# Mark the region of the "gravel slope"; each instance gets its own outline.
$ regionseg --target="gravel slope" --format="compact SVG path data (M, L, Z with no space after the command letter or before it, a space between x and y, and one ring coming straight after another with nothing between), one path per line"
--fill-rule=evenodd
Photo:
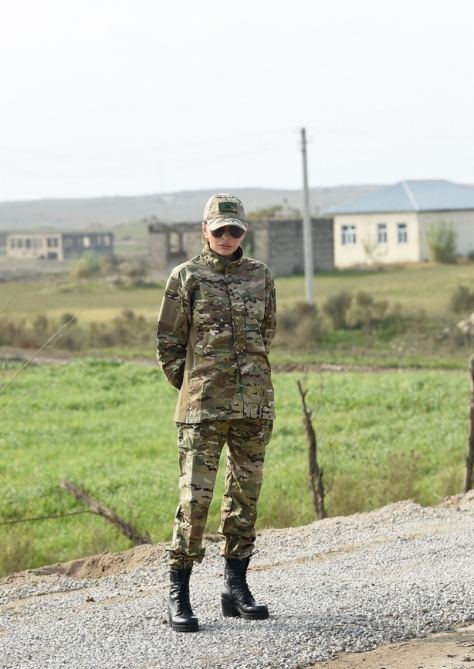
M78 578L80 569L62 567L23 573L0 581L0 669L44 669L66 667L75 669L228 668L262 668L305 667L345 651L365 651L385 643L423 636L434 631L449 630L455 624L474 620L474 492L439 507L424 508L411 502L401 502L370 513L324 520L304 527L263 531L258 540L259 551L252 561L248 579L255 596L269 603L271 620L250 622L221 617L219 599L223 567L216 542L208 542L206 560L194 570L192 578L192 600L201 624L200 634L177 634L170 631L166 620L167 566L162 546L135 549L114 558L119 568L102 567L107 576L87 578ZM100 572L100 558L90 562Z

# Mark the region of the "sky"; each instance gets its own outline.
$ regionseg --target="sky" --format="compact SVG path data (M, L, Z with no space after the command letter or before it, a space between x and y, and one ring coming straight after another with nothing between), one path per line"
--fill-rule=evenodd
M110 196L235 187L299 188L301 184L300 128L307 127L310 186L390 183L404 179L443 178L474 184L474 2L470 0L302 0L178 1L145 0L2 0L0 31L0 201L46 198Z

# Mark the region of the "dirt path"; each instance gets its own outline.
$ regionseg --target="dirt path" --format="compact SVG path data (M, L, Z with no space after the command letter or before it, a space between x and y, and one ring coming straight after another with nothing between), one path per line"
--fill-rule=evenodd
M286 362L288 363L272 364L272 370L279 373L300 372L311 373L328 372L367 372L380 373L392 371L427 371L420 367L400 366L352 365L348 364L312 363ZM9 361L26 362L33 358L32 364L65 364L71 360L80 359L85 356L72 354L66 351L44 351L36 355L34 349L24 349L4 346L0 348L0 361ZM148 358L141 357L131 358L104 358L104 360L116 360L155 367L157 363L152 355ZM436 371L452 371L452 368L436 368Z
M315 664L310 669L469 669L474 667L474 624L452 632L435 634L422 639L388 645L369 652L345 654L334 660Z

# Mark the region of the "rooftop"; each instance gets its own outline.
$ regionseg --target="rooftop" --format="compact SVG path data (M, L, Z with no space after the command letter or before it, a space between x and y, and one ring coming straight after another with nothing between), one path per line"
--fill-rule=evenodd
M474 187L456 183L446 180L407 180L388 186L383 187L368 194L327 209L323 213L332 215L339 214L393 212L412 212L435 211L467 210L474 209Z

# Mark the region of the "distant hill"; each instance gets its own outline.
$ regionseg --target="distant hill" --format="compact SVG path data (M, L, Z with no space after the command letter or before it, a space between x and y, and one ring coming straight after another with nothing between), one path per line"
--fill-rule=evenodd
M204 203L208 197L220 189L210 190L182 191L171 193L156 194L137 196L88 198L80 199L56 199L9 202L0 203L0 230L16 231L27 230L45 230L49 229L74 230L86 227L102 227L109 228L120 224L133 223L149 216L154 216L165 222L190 221L200 220ZM241 197L248 211L279 204L285 204L289 207L301 208L301 191L257 188L232 189L226 188L226 192L231 192ZM320 210L364 194L378 187L372 185L350 186L311 188L311 209L313 214L318 214Z

